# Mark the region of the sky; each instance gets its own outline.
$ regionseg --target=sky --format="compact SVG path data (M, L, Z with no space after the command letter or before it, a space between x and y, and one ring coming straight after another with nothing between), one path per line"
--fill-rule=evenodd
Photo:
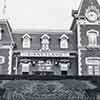
M72 22L73 18L71 15L72 11L72 9L78 9L78 8L80 4L81 0L6 0L7 9L6 10L6 17L10 23L10 24L13 30L14 29L60 29L69 30L70 27ZM0 15L2 15L3 1L4 0L0 0ZM99 1L100 3L100 0L98 0Z

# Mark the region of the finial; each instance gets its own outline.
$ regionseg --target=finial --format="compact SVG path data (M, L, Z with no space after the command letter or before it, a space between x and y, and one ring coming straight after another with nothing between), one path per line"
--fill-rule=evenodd
M91 2L91 5L93 5L93 2Z
M6 17L6 10L7 6L6 5L6 0L3 0L3 4L2 15L3 19L7 18Z

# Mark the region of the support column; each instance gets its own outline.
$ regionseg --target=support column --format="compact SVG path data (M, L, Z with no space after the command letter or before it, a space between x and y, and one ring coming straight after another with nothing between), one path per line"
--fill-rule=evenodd
M16 56L16 62L15 69L16 67L15 73L17 76L17 72L18 62L18 56Z

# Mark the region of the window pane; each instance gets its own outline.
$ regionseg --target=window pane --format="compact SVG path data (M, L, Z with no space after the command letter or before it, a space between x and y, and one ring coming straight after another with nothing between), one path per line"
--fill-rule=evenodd
M23 48L30 48L30 39L28 38L24 38L23 43Z
M68 43L67 39L65 39L61 40L61 42L60 47L63 48L68 48Z
M43 39L42 42L42 44L49 44L49 40L47 39Z
M48 50L49 48L49 40L47 39L43 39L41 43L42 43L42 50Z
M96 46L97 44L97 37L96 33L90 33L88 36L89 41L89 45L92 46Z
M93 75L93 66L88 66L88 75Z
M68 71L69 63L60 63L61 69L61 71Z
M29 72L29 68L30 64L22 64L22 72Z
M99 69L100 66L96 66L94 67L95 73L95 75L100 75L100 67Z

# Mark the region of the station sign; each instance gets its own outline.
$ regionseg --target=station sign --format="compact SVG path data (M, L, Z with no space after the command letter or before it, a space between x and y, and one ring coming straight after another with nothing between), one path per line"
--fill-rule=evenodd
M68 57L69 55L69 53L67 52L21 52L21 56L26 57Z

